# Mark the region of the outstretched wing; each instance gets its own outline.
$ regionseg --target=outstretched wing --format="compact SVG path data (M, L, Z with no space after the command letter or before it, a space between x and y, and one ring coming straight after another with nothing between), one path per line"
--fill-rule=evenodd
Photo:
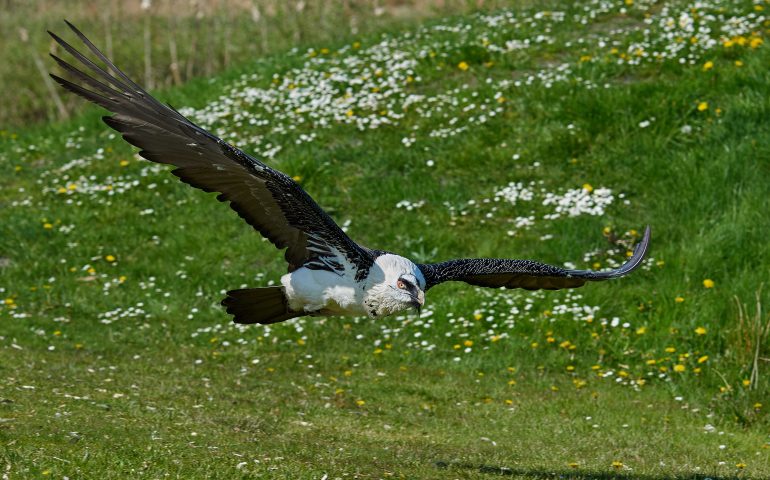
M641 242L637 245L631 258L618 269L607 271L570 270L529 260L495 259L459 259L433 264L418 265L426 280L426 290L440 283L448 281L462 281L472 285L497 288L521 288L529 290L545 289L550 290L579 287L590 281L599 281L622 277L634 270L640 265L646 254L650 238L650 226L645 231Z
M351 240L299 185L283 173L275 170L227 143L190 121L174 109L159 102L121 71L76 28L67 21L69 26L86 46L109 70L99 66L52 32L48 33L91 74L85 73L52 54L57 63L83 86L52 74L52 78L68 90L113 112L114 116L102 118L107 125L121 133L125 140L141 149L139 154L150 161L177 166L172 173L188 184L207 192L219 192L218 201L230 201L230 206L248 223L280 249L287 248L285 255L290 271L306 264L311 268L343 272L343 260L367 271L373 260L369 252Z

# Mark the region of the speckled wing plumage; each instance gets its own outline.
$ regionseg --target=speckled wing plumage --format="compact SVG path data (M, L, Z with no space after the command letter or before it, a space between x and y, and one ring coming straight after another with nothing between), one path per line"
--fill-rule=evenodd
M433 264L424 264L418 265L426 280L426 290L440 283L448 281L460 281L481 287L506 288L520 288L530 290L546 289L551 290L579 287L590 281L599 281L622 277L634 270L640 265L646 254L650 238L650 230L649 225L645 231L641 242L637 245L631 258L618 269L607 271L570 270L529 260L495 259L459 259Z
M122 72L68 21L69 26L94 55L100 59L111 73L90 60L52 32L48 34L93 74L84 73L56 56L51 55L63 69L89 89L52 74L52 78L65 88L113 112L114 116L102 118L108 125L122 134L125 140L141 149L140 155L151 161L176 166L172 173L188 184L207 192L219 192L217 200L230 202L230 206L247 222L280 249L286 248L285 257L291 271L304 265L310 268L325 269L342 273L344 261L366 272L373 260L369 252L352 241L300 186L284 173L275 170L196 125L171 107L161 104Z

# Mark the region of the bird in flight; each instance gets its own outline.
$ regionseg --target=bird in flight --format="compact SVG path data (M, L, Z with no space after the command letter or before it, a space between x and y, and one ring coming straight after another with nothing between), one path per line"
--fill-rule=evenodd
M66 23L103 66L96 63L49 30L54 40L78 61L80 69L52 54L53 58L69 75L73 81L51 74L52 78L66 89L114 113L102 118L107 125L120 133L127 142L139 148L139 155L153 162L174 165L172 173L185 183L207 192L217 192L217 200L227 203L249 224L279 249L284 249L289 272L282 276L280 286L230 290L222 303L238 324L270 324L308 315L364 315L377 318L412 309L420 310L425 300L425 291L445 281L460 281L480 287L554 290L579 287L590 281L601 281L625 276L640 265L646 253L650 238L649 225L628 261L618 269L607 271L566 269L530 260L484 258L451 260L439 263L417 264L395 253L371 249L354 242L312 198L290 177L222 140L194 123L169 106L159 102L121 71L76 28Z

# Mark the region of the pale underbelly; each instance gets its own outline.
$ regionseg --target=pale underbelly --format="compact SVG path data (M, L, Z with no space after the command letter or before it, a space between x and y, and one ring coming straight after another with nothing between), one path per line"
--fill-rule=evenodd
M341 276L334 273L322 270L311 270L303 267L283 276L281 280L291 310L333 315L362 315L366 314L363 303L364 291L351 280L349 276Z

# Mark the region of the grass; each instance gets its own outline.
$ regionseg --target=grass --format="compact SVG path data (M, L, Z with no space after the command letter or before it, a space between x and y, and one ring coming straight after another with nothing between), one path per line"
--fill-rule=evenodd
M0 52L5 61L0 69L0 84L15 94L0 98L0 125L4 129L14 129L34 123L66 119L81 112L83 104L75 98L61 94L45 74L50 60L45 52L59 53L45 30L61 30L64 18L74 23L104 48L110 57L125 68L135 72L138 79L151 88L177 86L194 78L204 78L236 68L258 57L312 44L337 43L365 28L369 33L385 30L396 25L413 25L421 20L442 15L465 13L478 8L492 8L505 3L498 0L488 0L479 3L462 0L412 0L381 5L363 0L344 1L322 0L307 2L221 0L209 2L190 2L186 0L166 0L126 2L115 0L80 0L65 2L7 0L4 4L4 14L0 20Z
M652 258L628 279L565 292L505 292L448 284L430 291L423 314L386 319L301 319L269 327L236 328L217 304L224 289L275 282L286 269L280 255L212 197L181 185L163 169L144 162L99 122L95 108L70 121L5 133L0 137L0 272L0 443L0 472L7 477L348 478L486 478L497 473L515 478L760 478L770 476L767 319L768 223L768 60L763 13L752 2L607 4L564 2L546 13L525 9L442 19L383 35L361 36L263 59L219 78L194 80L162 95L198 121L293 176L361 243L426 261L463 256L510 256L597 269L618 264L645 224L653 225ZM745 30L721 29L734 16Z

